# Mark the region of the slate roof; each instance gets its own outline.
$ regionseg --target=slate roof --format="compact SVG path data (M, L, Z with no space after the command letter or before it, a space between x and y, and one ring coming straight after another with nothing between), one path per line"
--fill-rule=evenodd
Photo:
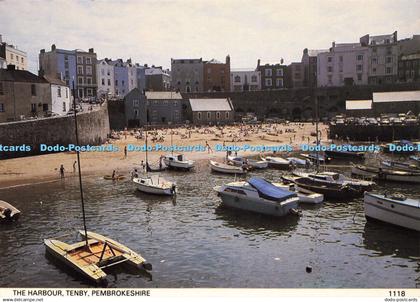
M207 98L209 99L191 99L189 100L191 107L192 111L230 111L234 109L231 106L230 101L226 98L211 98L213 99Z
M177 99L182 99L182 95L178 92L168 91L146 91L145 94L147 99L150 100L167 100L174 99L179 100Z
M48 83L48 81L43 78L36 75L26 70L16 70L0 69L0 81L24 82L33 83Z

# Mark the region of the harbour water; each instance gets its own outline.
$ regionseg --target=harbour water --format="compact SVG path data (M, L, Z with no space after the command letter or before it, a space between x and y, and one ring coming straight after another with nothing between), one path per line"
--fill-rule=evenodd
M88 229L117 240L143 255L153 266L152 276L119 270L111 270L108 278L110 287L254 287L297 288L301 287L328 288L379 287L394 288L420 287L420 242L419 233L371 221L367 222L364 216L362 199L346 202L326 202L317 206L302 206L302 217L275 218L221 208L219 199L211 188L233 180L233 176L212 174L205 163L201 163L193 173L163 172L164 176L177 182L179 191L176 199L140 194L129 180L114 183L99 176L84 177L84 187ZM0 190L0 199L11 202L23 212L20 220L14 225L0 225L0 287L84 287L93 286L46 256L43 239L70 233L82 228L80 197L77 179L72 178L62 181ZM420 199L420 186L387 183L378 187L389 192L397 191ZM279 180L282 172L273 170L250 173L272 180ZM305 271L307 265L313 268L312 274Z

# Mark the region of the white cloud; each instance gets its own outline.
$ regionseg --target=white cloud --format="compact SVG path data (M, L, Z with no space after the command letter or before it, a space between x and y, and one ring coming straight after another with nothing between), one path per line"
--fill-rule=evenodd
M390 33L397 29L400 37L408 37L418 32L420 25L420 1L337 1L271 1L267 0L253 1L228 0L202 1L187 0L171 1L82 1L65 0L59 1L0 1L0 32L5 40L28 52L31 71L37 71L39 50L43 48L49 49L54 42L59 48L70 49L78 48L85 49L94 47L99 58L108 57L132 58L135 62L154 64L169 67L171 57L176 58L202 57L206 59L216 58L222 60L230 53L233 67L254 67L258 58L265 62L278 62L280 58L284 58L286 63L300 60L304 48L329 48L332 41L343 42L356 42L360 36L368 33L375 34Z

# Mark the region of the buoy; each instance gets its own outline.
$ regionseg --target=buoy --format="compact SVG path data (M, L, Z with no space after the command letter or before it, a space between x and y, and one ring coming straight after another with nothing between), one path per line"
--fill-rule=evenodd
M306 272L309 273L313 272L312 271L312 267L311 266L307 266L306 268Z

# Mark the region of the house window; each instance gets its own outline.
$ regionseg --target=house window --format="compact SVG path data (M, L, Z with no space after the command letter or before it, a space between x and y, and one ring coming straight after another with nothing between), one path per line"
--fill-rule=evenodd
M66 102L61 103L63 104L63 112L64 112L68 111L66 109Z
M241 80L240 76L236 75L238 76L235 76L234 81L237 83L241 82Z
M216 112L216 119L220 119L220 112Z
M392 48L391 47L387 47L386 52L387 55L391 55L392 53Z
M342 63L343 61L343 56L339 56L339 62Z
M61 98L61 88L60 85L57 89L57 96Z
M251 82L257 82L257 76L255 75L254 74L251 78Z
M390 56L386 57L386 63L392 63L392 58L393 57Z
M83 57L79 56L77 56L77 63L79 64L83 64Z
M328 75L328 84L331 85L332 83L332 75Z
M386 74L391 74L392 72L392 67L386 67Z
M92 58L88 57L86 59L86 64L91 64L91 59Z
M328 66L327 69L328 72L333 72L333 67L332 66Z
M372 64L377 64L377 58L372 58Z
M133 105L134 107L138 107L139 105L139 100L135 99L134 101L133 99Z
M19 62L19 57L20 56L16 55L16 61Z
M207 120L210 120L211 118L211 112L207 112Z
M283 69L278 69L276 70L277 76L283 76Z
M190 86L186 86L186 92L191 92L191 90Z
M36 104L31 104L31 112L36 112Z
M357 74L357 79L358 81L362 81L362 74Z
M77 68L79 76L80 75L84 74L83 73L83 66L78 66Z
M115 80L115 85L118 86L118 80Z
M0 84L0 95L3 95L4 93L3 87L3 83L1 81Z
M88 90L87 88L87 96L93 96L93 90L89 88Z
M178 106L178 101L175 100L173 103L175 107Z
M4 103L0 103L0 112L5 112L4 107Z
M328 62L332 62L332 57L328 57L327 60Z
M225 115L225 119L229 119L229 112L226 112Z
M375 74L376 72L376 68L372 68L372 73Z
M107 70L107 75L110 76L110 72L111 71Z
M123 79L122 81L122 86L126 85L125 84L125 81Z
M92 66L86 66L86 74L88 75L92 75Z
M283 86L283 79L276 79L276 87L282 88Z
M32 96L36 96L36 85L35 84L31 84L31 94Z
M83 84L83 77L78 77L78 84Z
M265 80L265 86L272 86L272 79L268 78L266 79Z
M201 112L198 112L197 115L197 119L200 120L201 120Z
M265 76L270 77L272 76L272 69L265 69Z
M12 61L14 59L14 55L12 53L10 55Z
M44 112L48 111L48 104L42 104L43 110Z
M69 68L69 64L68 61L65 61L65 65L64 63L65 69L67 69Z
M68 88L65 88L66 96L67 99L68 97Z
M101 80L102 85L105 85L105 79L103 77Z
M357 55L357 60L359 61L363 60L363 55Z
M372 50L373 53L376 53L377 52L377 48L375 47L373 47Z
M363 65L357 65L356 68L357 71L362 71L363 69Z

